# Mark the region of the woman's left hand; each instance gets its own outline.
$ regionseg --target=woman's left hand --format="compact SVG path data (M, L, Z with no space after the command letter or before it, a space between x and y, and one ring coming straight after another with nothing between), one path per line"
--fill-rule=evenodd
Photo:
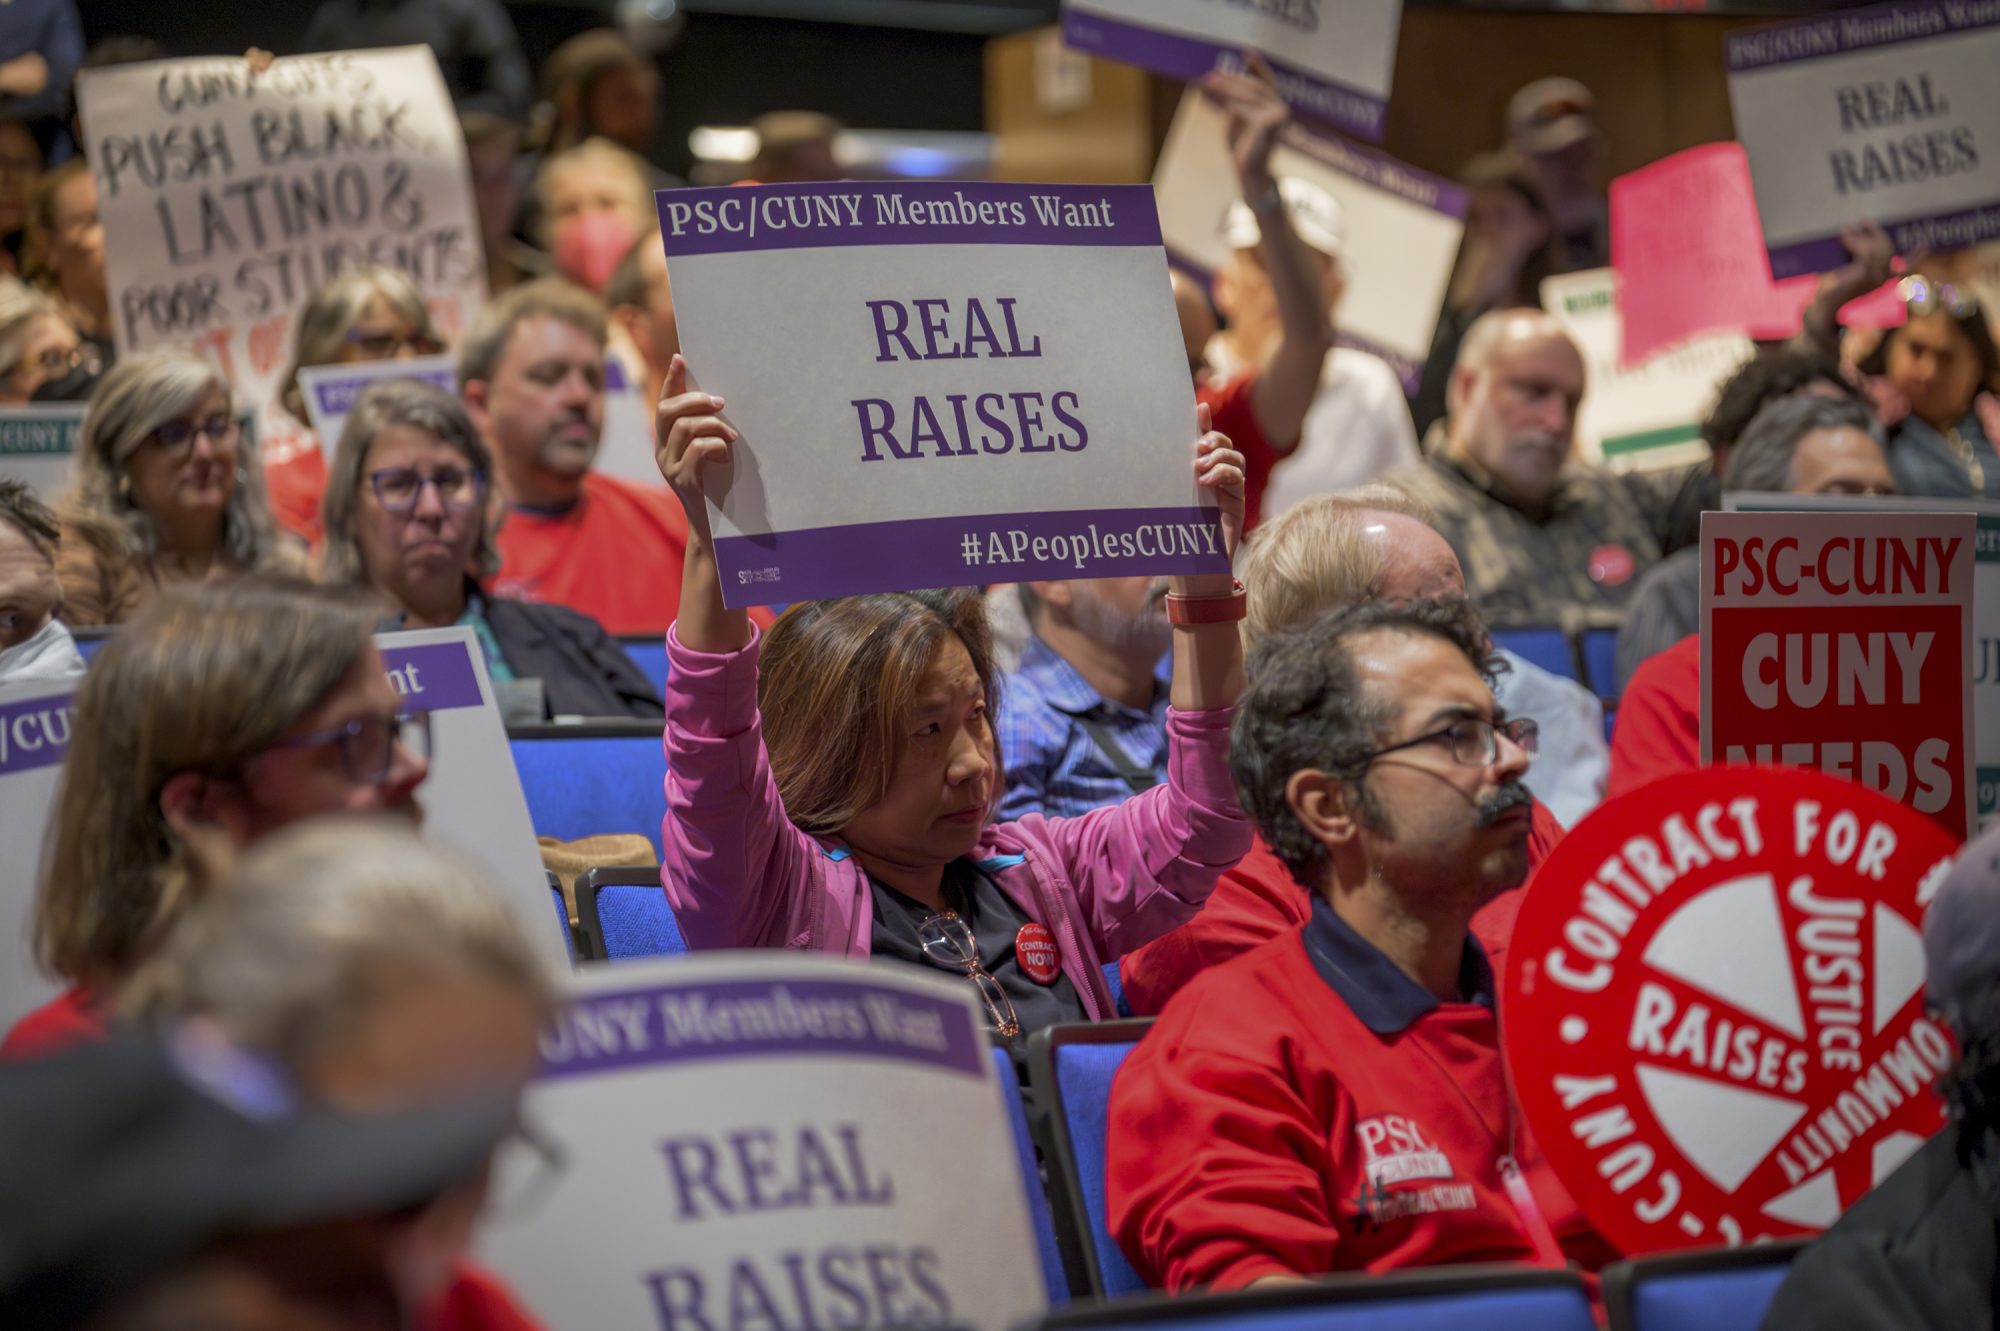
M1233 446L1228 437L1212 430L1209 406L1202 404L1198 406L1198 425L1202 433L1196 444L1195 474L1198 485L1216 496L1223 535L1225 553L1232 561L1243 534L1246 510L1245 487L1245 459Z

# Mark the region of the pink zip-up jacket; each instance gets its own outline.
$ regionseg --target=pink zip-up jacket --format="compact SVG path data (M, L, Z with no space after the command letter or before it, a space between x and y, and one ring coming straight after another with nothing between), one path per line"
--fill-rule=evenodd
M839 841L825 843L795 827L785 815L763 741L757 701L759 636L737 652L717 654L687 650L669 629L664 745L667 765L662 881L685 938L694 949L780 947L866 957L871 951L872 896L865 871ZM1016 905L1055 934L1063 968L1093 1020L1117 1016L1102 965L1174 929L1196 913L1221 875L1247 853L1253 834L1235 796L1227 761L1231 709L1186 712L1168 709L1168 782L1113 806L1064 820L1035 816L985 827L971 856Z

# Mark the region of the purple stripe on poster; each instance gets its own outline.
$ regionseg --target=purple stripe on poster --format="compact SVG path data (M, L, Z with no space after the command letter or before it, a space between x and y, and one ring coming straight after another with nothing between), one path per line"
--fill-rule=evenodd
M320 411L328 415L343 415L351 411L354 402L364 390L376 383L394 381L399 377L371 373L350 379L323 380L316 385L315 394ZM409 374L401 377L428 382L449 392L456 392L455 376L449 369Z
M1384 153L1328 137L1305 124L1295 122L1280 132L1283 144L1343 174L1416 205L1462 220L1468 210L1469 192L1456 182L1424 172Z
M939 517L790 531L760 536L718 536L715 541L727 606L738 607L936 586L1122 576L1229 572L1216 510L1190 505L1182 508L1103 509Z
M421 646L384 648L383 654L391 683L398 689L406 714L483 706L484 698L465 643L440 643Z
M983 182L849 182L661 190L655 195L667 258L704 254L846 246L938 244L964 245L1155 246L1161 244L1156 204L1150 185L1045 185Z
M74 707L74 694L60 693L18 702L0 709L0 775L9 775L59 764L64 760L70 740Z
M1923 216L1882 223L1898 253L1909 253L1926 248L1936 250L1962 248L2000 238L2000 199L1944 214ZM1770 247L1769 254L1774 279L1829 271L1848 263L1848 254L1837 233Z
M1065 7L1063 32L1067 45L1094 55L1132 64L1183 79L1195 79L1218 68L1233 70L1240 68L1241 54L1236 48L1198 38L1129 23ZM1378 142L1382 138L1385 100L1290 64L1267 53L1280 93L1290 105L1346 131Z
M908 1062L982 1078L990 1066L986 1040L960 1005L859 979L852 981L741 981L652 987L583 997L570 1003L542 1039L542 1079L549 1080L643 1067L726 1059L794 1055L851 1057Z
M1948 36L1952 34L2000 26L2000 0L1908 0L1731 34L1726 40L1728 69L1736 73Z
M629 384L622 361L616 356L607 355L604 361L605 387L608 392L621 393L627 390Z

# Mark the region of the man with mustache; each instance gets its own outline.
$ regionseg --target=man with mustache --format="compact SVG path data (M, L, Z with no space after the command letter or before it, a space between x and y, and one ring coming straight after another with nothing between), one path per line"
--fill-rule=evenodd
M1687 471L1614 474L1571 458L1574 429L1586 382L1584 359L1558 321L1539 310L1509 309L1482 316L1467 332L1447 388L1448 419L1432 428L1424 462L1389 478L1431 508L1465 570L1468 592L1490 624L1578 627L1595 622L1616 623L1640 573L1674 547L1673 502L1687 481Z
M1172 1292L1449 1263L1601 1264L1614 1256L1558 1182L1521 1122L1502 1069L1494 971L1469 926L1475 912L1526 876L1531 797L1522 783L1537 743L1533 722L1504 716L1488 685L1489 652L1479 618L1463 600L1361 603L1273 635L1256 648L1232 735L1231 763L1244 807L1296 879L1315 893L1305 925L1202 975L1179 994L1125 1062L1112 1090L1106 1173L1110 1228L1140 1274Z
M1009 821L1037 811L1052 817L1075 816L1151 788L1165 780L1167 689L1159 671L1173 633L1164 609L1165 578L1142 577L1036 582L1014 588L1030 630L1019 664L1001 695L997 732L1007 782L998 817Z

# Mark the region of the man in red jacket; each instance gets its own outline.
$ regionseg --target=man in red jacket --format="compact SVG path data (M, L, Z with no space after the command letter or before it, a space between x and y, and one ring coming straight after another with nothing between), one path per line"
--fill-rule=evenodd
M1126 1061L1111 1094L1107 1175L1110 1227L1139 1273L1168 1290L1245 1287L1268 1279L1467 1262L1598 1265L1614 1256L1558 1182L1521 1121L1502 1068L1493 969L1470 929L1473 915L1526 877L1531 798L1522 782L1537 743L1533 723L1504 717L1480 671L1489 654L1482 626L1463 600L1359 604L1265 641L1235 724L1231 760L1246 809L1292 874L1316 888L1307 924L1195 979Z

